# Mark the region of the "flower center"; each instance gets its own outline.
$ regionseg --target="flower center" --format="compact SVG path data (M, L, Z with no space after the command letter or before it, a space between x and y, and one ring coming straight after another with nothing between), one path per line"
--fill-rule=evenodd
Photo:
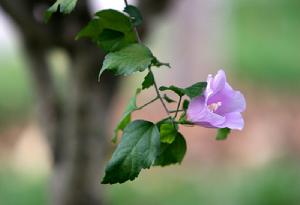
M208 108L211 112L215 112L222 104L222 102L216 102L218 103L213 103L207 106Z

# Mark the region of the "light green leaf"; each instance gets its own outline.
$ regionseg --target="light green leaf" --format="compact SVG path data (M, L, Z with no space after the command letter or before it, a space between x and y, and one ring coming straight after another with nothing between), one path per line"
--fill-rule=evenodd
M167 123L165 124L161 124L159 128L160 130L160 140L161 142L171 144L175 139L177 132L177 130L172 123Z
M153 84L154 86L154 77L152 72L148 72L148 74L146 75L142 84L142 88L143 90L148 88L152 86Z
M124 75L126 76L138 71L143 71L149 67L153 58L153 56L150 50L145 46L141 44L132 44L118 51L107 54L104 60L102 68L99 74L99 80L101 75L105 70L111 70L116 75Z
M68 14L75 8L77 1L78 0L57 0L46 12L44 18L47 23L50 19L53 13L57 12L57 11L59 7L59 12L66 14Z
M141 13L138 8L132 5L129 5L125 7L124 12L128 13L129 15L132 19L133 24L134 26L138 26L142 24L143 20L143 18L141 14Z
M128 125L125 129L120 143L113 154L111 159L106 167L105 171L105 175L102 181L103 184L123 183L128 180L134 180L139 174L142 169L150 168L153 164L156 158L159 153L160 145L160 138L159 131L156 125L151 122L140 120L136 120Z
M222 129L218 129L218 134L217 132L216 140L223 140L227 139L229 134L231 130L228 128L220 128Z
M94 42L99 46L106 52L116 51L120 49L129 45L137 42L135 33L129 17L122 13L116 10L109 9L103 10L96 13L93 19L89 22L87 26L85 27L77 34L76 39L84 37L90 38Z
M141 89L137 89L135 95L130 99L129 103L126 108L125 111L122 116L121 119L114 130L114 135L112 139L112 142L116 143L118 135L118 133L120 130L124 130L124 129L131 121L131 113L137 108L136 101L137 96L141 91Z
M177 132L176 138L175 139L171 144L165 143L161 143L160 146L160 152L155 161L154 165L159 166L164 166L172 164L181 163L185 155L186 151L186 142L184 138L181 133Z

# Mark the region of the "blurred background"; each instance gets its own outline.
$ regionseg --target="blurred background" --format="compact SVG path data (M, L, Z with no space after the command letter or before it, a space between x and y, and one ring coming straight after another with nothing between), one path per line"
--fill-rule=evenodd
M41 15L52 1L14 0L0 0L0 204L7 205L77 204L146 205L194 204L211 205L300 205L300 91L300 0L196 0L130 1L140 7L146 20L144 27L140 28L146 43L161 61L171 63L172 70L165 68L155 72L159 84L185 86L205 80L208 74L215 74L218 69L224 69L232 86L244 93L247 103L247 109L244 113L245 127L243 131L233 131L227 141L215 141L215 130L202 128L180 128L187 140L188 150L182 165L144 170L135 181L119 185L101 185L100 180L103 175L103 164L109 159L114 148L110 141L114 126L135 89L141 83L145 73L140 73L128 78L116 78L107 73L103 84L97 84L97 73L100 68L103 54L87 41L73 41L75 34L89 19L91 14L101 8L123 9L123 0L99 0L80 3L70 16L57 15L45 26L41 20ZM159 103L133 114L135 118L143 117L152 120L159 120L163 112ZM137 100L141 105L155 93L150 89Z

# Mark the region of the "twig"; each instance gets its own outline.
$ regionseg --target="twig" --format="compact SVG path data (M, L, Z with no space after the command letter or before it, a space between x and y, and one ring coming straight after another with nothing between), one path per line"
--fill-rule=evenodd
M155 77L154 80L154 84L153 82L155 90L157 94L157 96L160 100L168 116L170 115L170 113L160 94L157 84L155 80ZM153 75L153 73L150 67L148 67L149 73L150 71Z
M136 110L140 110L150 104L154 102L160 98L158 97L155 98L141 106L135 109Z
M177 117L180 105L181 104L182 96L180 96L179 99L178 103L175 114L174 119L176 119L176 117Z

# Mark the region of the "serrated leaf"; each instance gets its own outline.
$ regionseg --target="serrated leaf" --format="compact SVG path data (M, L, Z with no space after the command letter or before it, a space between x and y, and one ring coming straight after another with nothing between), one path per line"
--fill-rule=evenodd
M151 122L140 120L136 120L128 125L125 129L120 143L117 147L113 154L111 159L106 167L105 171L105 175L102 181L103 184L123 183L128 180L134 180L139 174L142 169L150 168L153 164L156 158L159 153L160 147L160 138L159 131L156 125Z
M141 44L132 44L118 51L107 54L104 60L102 68L99 74L99 80L101 75L105 70L110 70L116 75L124 75L126 76L138 71L143 71L149 67L153 58L153 56L150 50L145 46Z
M192 99L192 98L202 95L205 89L206 89L207 83L208 82L200 82L196 83L191 86L184 89L184 93Z
M124 130L124 129L131 121L131 113L137 108L136 101L137 96L141 91L141 89L137 89L135 95L132 97L131 98L128 105L127 106L121 118L121 119L114 130L114 135L111 141L115 143L117 141L118 133L120 130Z
M171 144L163 143L160 144L160 152L155 161L154 165L157 166L164 166L172 164L181 163L183 159L186 152L186 142L184 138L181 133L177 132L176 138L175 139Z
M171 98L165 94L164 93L163 98L164 100L165 98L166 102L171 103L177 102Z
M50 19L53 13L57 12L57 11L59 7L59 12L66 14L70 13L75 7L77 2L77 0L57 0L46 12L44 16L45 21L48 22Z
M232 129L226 128L222 128L218 129L218 130L216 138L218 140L223 140L227 139L229 134L231 130Z
M154 77L152 72L148 72L148 74L146 75L142 84L142 89L146 89L152 86L153 84L154 86Z
M132 5L129 5L125 7L124 12L128 13L131 18L132 18L132 22L134 26L138 26L142 24L143 20L143 18L141 14L141 13L138 8Z
M137 42L136 38L136 34L134 33L130 18L124 14L116 10L110 9L106 9L96 13L93 19L89 22L87 26L85 27L77 34L76 39L84 37L90 38L94 42L99 46L106 52L116 51L129 45Z
M171 144L175 139L177 132L177 130L172 123L164 123L166 124L161 124L159 128L160 132L160 140L162 143L166 143Z

